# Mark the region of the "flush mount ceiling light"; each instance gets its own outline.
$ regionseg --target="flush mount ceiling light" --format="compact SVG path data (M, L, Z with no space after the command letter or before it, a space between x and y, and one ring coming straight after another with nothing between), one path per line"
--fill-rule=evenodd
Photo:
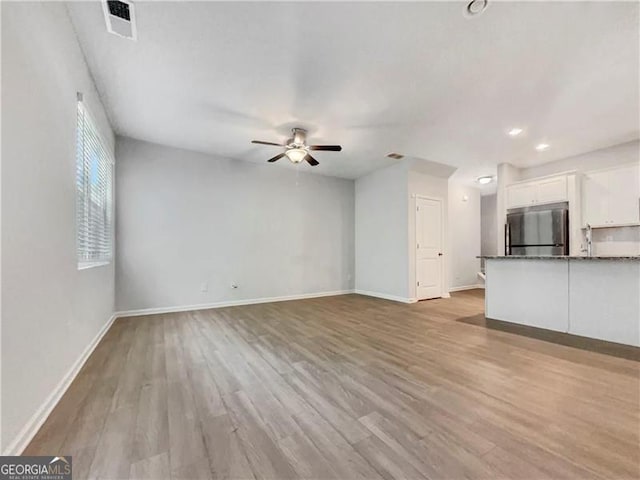
M488 0L473 0L466 6L466 14L470 16L475 16L479 15L485 11L488 5Z
M489 175L485 175L487 176L481 176L476 179L476 182L482 185L485 185L491 183L493 180L493 176Z
M538 151L541 152L546 150L551 147L549 146L551 145L544 143L540 143L534 148Z
M513 137L520 135L523 131L523 129L519 128L515 127L517 128L511 128L513 129L509 130L508 135L512 136Z

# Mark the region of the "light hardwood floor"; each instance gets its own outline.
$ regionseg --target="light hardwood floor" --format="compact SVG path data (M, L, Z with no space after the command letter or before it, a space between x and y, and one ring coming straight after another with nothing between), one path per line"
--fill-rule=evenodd
M634 361L554 344L459 321L483 313L482 291L455 293L452 298L406 305L355 295L122 319L116 321L24 454L73 455L74 478L182 478L439 479L477 478L548 479L611 479L640 477L640 364Z

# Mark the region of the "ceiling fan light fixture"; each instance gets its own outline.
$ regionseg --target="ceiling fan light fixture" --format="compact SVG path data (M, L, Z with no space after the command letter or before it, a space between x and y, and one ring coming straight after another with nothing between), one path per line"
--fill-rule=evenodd
M314 151L341 152L342 148L340 145L307 145L306 138L307 131L300 128L292 128L293 137L289 139L284 144L257 140L252 140L251 143L272 146L285 147L283 152L267 160L268 163L273 163L286 156L292 163L297 164L306 161L312 168L320 164L309 152Z
M307 153L306 149L300 148L293 148L291 149L290 149L285 152L290 161L294 163L299 163L303 161L307 155Z

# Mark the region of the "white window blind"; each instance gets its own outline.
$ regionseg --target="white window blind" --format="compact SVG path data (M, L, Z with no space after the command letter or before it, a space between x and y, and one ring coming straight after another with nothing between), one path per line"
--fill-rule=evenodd
M110 262L112 255L112 170L113 166L112 157L102 141L95 124L83 103L79 93L77 107L76 193L77 201L77 256L79 268L84 268L98 264Z

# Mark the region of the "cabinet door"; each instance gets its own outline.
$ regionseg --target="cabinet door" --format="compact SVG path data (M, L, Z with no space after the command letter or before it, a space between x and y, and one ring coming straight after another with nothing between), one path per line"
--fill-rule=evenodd
M609 171L609 177L608 181L609 191L608 213L607 223L614 224L638 223L640 219L640 166L633 165Z
M537 183L537 203L541 204L567 201L567 181L565 177L544 180Z
M608 217L609 191L609 172L600 172L591 174L585 175L583 179L583 203L582 201L583 209L582 216L584 225L589 224L593 226L604 225L609 221Z
M535 204L536 200L536 184L519 184L510 186L507 189L507 208L521 207Z

